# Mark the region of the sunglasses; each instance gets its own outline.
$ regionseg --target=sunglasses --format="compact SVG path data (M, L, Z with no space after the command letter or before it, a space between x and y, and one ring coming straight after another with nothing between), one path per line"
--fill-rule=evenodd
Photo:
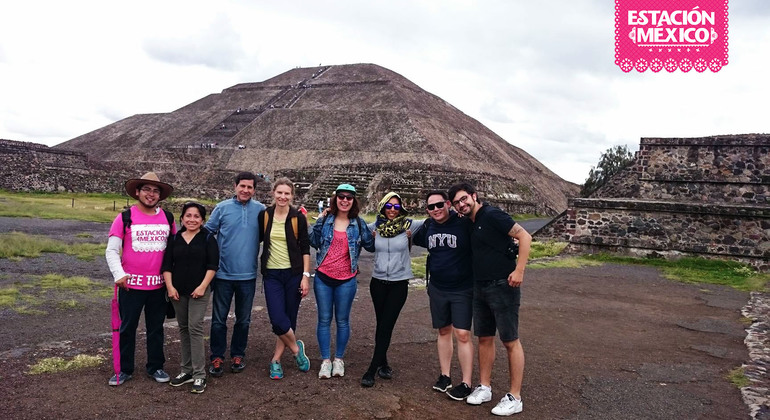
M347 194L337 194L337 198L341 200L353 201L354 197L353 195Z
M390 209L401 210L402 208L403 207L399 204L396 204L386 203L384 206L385 209L390 210Z
M444 208L445 204L444 200L440 202L435 203L431 204L428 204L427 207L428 210L431 211L437 208L440 209Z

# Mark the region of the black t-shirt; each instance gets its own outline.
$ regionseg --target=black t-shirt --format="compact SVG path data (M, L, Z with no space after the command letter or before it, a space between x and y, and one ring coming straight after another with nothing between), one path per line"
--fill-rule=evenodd
M459 218L455 212L450 212L450 217L442 225L429 218L412 237L413 244L427 248L430 254L428 261L428 269L430 273L430 281L437 289L449 291L467 290L473 286L473 274L472 267L470 234L472 227L472 222L467 218Z
M473 249L473 270L475 282L483 282L504 279L516 268L516 261L506 258L506 251L510 242L510 238L508 234L515 223L511 216L500 209L484 202L477 212L471 237L471 242Z
M216 238L204 227L193 237L188 245L180 233L170 236L164 256L161 272L168 271L172 273L172 283L180 295L189 295L202 283L207 270L218 270L219 254Z

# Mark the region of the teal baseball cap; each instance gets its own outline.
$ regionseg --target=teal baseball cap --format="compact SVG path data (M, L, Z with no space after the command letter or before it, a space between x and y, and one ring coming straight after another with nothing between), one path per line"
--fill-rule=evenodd
M350 184L341 184L336 188L335 193L343 191L348 192L349 192L355 195L356 191L355 187Z

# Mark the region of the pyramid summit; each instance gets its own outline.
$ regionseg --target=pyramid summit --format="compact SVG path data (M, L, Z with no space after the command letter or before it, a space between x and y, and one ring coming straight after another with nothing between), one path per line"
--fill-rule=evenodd
M168 113L134 115L58 145L54 149L84 152L92 160L137 171L153 170L175 180L184 191L196 191L195 182L225 182L222 188L228 190L225 173L247 170L273 177L288 175L300 186L298 199L310 202L327 196L337 183L349 181L365 192L364 199L375 198L386 190L396 190L417 206L426 191L463 180L475 183L484 198L512 211L555 215L566 208L568 197L577 195L578 186L563 180L523 150L507 142L473 118L391 70L372 64L355 64L292 69L262 82L237 84ZM201 173L219 174L212 178Z

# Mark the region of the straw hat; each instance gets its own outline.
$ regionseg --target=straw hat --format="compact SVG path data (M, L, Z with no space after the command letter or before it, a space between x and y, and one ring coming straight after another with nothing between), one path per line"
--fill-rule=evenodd
M173 192L173 188L171 185L161 182L158 177L154 172L148 172L140 178L136 179L129 179L125 184L125 188L128 195L138 200L137 192L137 188L141 185L149 184L157 187L161 190L159 201L161 201L168 197Z

